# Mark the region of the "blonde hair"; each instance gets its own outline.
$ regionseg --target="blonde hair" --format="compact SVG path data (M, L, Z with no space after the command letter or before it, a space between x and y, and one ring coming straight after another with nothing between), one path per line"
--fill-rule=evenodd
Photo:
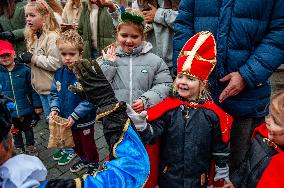
M60 15L62 15L63 11L63 9L61 5L55 0L46 0L47 4L49 5L52 10Z
M77 49L78 49L81 54L83 50L83 40L81 36L80 36L76 30L70 29L71 30L67 30L61 33L60 33L59 37L56 42L57 47L59 48L59 45L69 43Z
M73 9L74 6L79 7L81 7L81 1L79 0L68 0L64 8L65 9L69 11Z
M273 113L274 116L276 116L276 118L280 120L280 121L284 126L284 90L283 90L279 92L274 95L271 100L270 108Z
M45 21L45 24L43 25L42 32L45 33L52 31L59 33L59 25L56 20L54 16L54 12L44 0L29 0L27 6L26 4L26 8L29 6L34 6L38 12L42 17ZM27 47L30 51L31 48L34 44L37 38L36 35L36 31L31 30L28 26L25 27L25 31L24 33L27 45Z

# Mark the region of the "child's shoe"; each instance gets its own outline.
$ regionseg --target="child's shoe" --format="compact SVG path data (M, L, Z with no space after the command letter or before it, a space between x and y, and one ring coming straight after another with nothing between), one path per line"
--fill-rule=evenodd
M21 154L25 153L25 148L19 148L15 147L14 150L15 153L17 154Z
M96 162L94 163L89 163L88 165L88 169L87 174L92 175L92 176L97 172L99 168L99 164Z
M64 153L63 149L60 149L54 153L53 154L53 158L56 162L57 161L59 160L63 157Z
M38 153L35 146L33 145L29 145L31 146L27 146L26 149L25 153L28 155L37 156L38 156Z
M62 166L68 164L75 158L76 154L75 153L71 153L67 154L69 153L64 153L62 157L59 159L58 164L58 165Z
M74 164L70 169L70 171L74 173L74 172L78 172L87 167L88 166L84 161L80 160Z

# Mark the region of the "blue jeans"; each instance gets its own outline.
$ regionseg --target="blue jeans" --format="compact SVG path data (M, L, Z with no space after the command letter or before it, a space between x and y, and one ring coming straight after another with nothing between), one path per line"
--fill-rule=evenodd
M40 94L40 97L42 104L45 117L47 119L51 111L50 110L50 97L51 99L50 95L44 95Z

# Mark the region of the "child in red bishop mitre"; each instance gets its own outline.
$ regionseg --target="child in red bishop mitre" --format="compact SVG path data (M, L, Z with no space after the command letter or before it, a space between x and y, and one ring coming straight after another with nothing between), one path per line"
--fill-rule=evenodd
M201 188L206 187L214 182L214 186L220 186L233 187L229 179L229 168L227 164L229 156L229 134L232 121L232 118L214 103L206 90L207 80L216 63L216 48L214 36L209 32L200 32L187 41L182 50L177 60L178 64L177 75L173 85L173 89L169 97L147 111L148 118L146 123L145 112L138 114L128 108L130 117L135 125L144 143L149 144L155 142L159 137L161 142L160 152L159 147L151 145L156 149L147 148L150 159L151 166L151 170L148 182L148 188L157 185L157 176L159 188L172 187L178 188L183 187L188 187ZM155 166L156 160L160 160L159 167ZM157 158L159 151L160 159Z

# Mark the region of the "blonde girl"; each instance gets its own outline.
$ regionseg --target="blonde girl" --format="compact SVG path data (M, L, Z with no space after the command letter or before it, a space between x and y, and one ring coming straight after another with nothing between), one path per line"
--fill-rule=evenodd
M31 71L32 77L31 79L32 85L36 92L40 94L41 100L46 118L50 112L49 105L49 97L51 84L54 73L61 65L60 56L57 48L55 43L58 37L59 30L59 26L55 18L52 10L44 0L30 0L26 6L25 11L26 22L25 33L25 40L26 38L28 52L26 52L21 55L23 63L27 63L31 67Z
M167 66L163 60L151 52L152 48L152 45L144 40L144 21L142 17L133 13L124 12L121 15L117 29L117 34L116 38L117 48L113 47L109 48L106 52L103 52L103 60L99 59L98 61L106 77L112 85L116 96L120 101L124 101L131 105L136 112L140 112L151 107L160 102L168 95L172 82L171 76Z

